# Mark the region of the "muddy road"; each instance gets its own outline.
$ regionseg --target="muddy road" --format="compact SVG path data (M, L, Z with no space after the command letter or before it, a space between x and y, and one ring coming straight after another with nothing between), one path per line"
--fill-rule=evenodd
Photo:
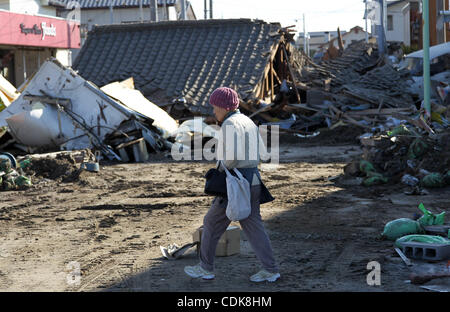
M380 240L379 235L388 221L402 217L412 218L420 201L435 213L449 208L450 194L449 188L431 191L429 195L407 196L400 186L380 186L369 188L354 185L350 182L336 183L335 177L342 174L344 165L360 152L359 147L351 145L313 146L297 145L283 145L279 165L261 164L262 178L277 200L261 207L261 212L281 270L281 279L275 283L253 284L247 279L261 268L247 241L241 239L241 251L238 255L216 258L216 278L212 281L194 280L184 274L183 266L197 264L195 247L178 260L170 261L162 257L159 247L174 243L181 245L192 241L192 233L199 226L213 198L203 193L204 174L213 164L204 162L173 162L160 159L142 164L126 164L102 165L100 173L82 172L75 176L68 170L64 179L33 177L33 188L23 191L2 192L0 207L0 291L267 291L424 291L417 286L406 283L410 272L394 250L392 242ZM375 260L381 264L381 286L369 286L366 279L369 272L366 264Z

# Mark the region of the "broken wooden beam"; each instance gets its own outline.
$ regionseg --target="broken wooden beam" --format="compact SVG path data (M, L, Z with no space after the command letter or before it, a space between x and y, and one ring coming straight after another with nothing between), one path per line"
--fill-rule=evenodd
M292 69L289 63L289 59L287 55L286 49L284 45L282 45L283 52L286 60L286 65L287 63L288 68L292 81L294 84L294 88L298 102L299 103L301 103L301 99L298 91L296 87L295 86L295 78L293 74Z

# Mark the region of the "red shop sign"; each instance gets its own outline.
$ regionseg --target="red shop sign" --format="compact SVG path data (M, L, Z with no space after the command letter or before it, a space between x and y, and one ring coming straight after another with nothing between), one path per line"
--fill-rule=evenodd
M40 47L61 48L80 48L80 24L73 21L68 21L64 19L13 13L6 11L0 11L0 44L5 45L36 46Z

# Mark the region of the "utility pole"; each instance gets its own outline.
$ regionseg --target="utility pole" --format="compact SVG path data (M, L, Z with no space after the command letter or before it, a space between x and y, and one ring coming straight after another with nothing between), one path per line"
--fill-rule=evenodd
M305 18L305 14L303 14L303 40L304 38L303 43L304 46L303 49L306 55L306 45L307 47L306 40L306 27Z
M213 0L210 0L210 19L213 19Z
M142 0L139 0L139 4L140 18L140 22L142 23L144 19L143 12Z
M423 13L422 17L423 23L423 72L424 94L424 105L425 111L428 117L432 116L431 115L430 92L431 89L430 72L429 45L430 45L430 27L429 4L429 0L423 0Z
M303 49L304 49L304 53L307 54L307 43L306 26L305 15L303 12L303 35L304 41L303 39L304 43L303 41L304 46Z
M150 0L150 5L151 17L151 21L156 22L158 22L158 13L157 0Z
M208 0L204 0L204 18L205 20L208 19L208 13L207 15L208 11L207 6Z
M167 0L163 0L164 14L163 20L167 20L167 21L169 20L167 8ZM157 2L156 4L156 9L157 7Z
M380 55L384 55L385 53L385 25L385 17L384 19L385 14L384 10L385 6L385 0L378 0L380 13L379 21L379 25L377 25L377 33L378 39L377 37L379 51Z
M108 1L110 2L109 9L110 7L110 24L113 24L114 22L113 11L113 7L112 0Z
M364 0L365 6L365 32L366 30L365 38L365 42L368 43L368 17L367 19L368 11L368 5L367 0Z
M181 0L181 20L185 20L187 19L186 4L186 0Z

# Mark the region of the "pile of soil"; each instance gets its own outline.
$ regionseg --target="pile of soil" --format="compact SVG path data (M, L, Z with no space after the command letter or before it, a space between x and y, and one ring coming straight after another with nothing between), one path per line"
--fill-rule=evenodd
M78 176L80 171L79 166L75 161L70 155L65 155L61 154L54 158L48 157L44 158L32 159L30 166L25 169L24 171L28 176L32 176L36 178L47 179L55 180L60 182L67 179L71 177Z

